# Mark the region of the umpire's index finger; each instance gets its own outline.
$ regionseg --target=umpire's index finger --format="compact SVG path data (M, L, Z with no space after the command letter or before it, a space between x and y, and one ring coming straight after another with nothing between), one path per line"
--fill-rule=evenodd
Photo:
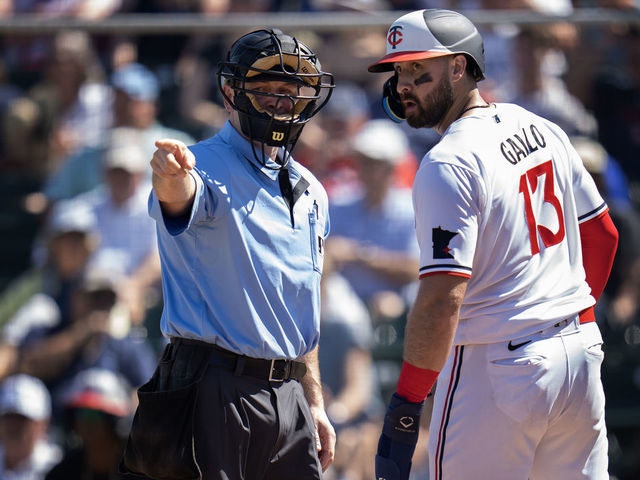
M178 140L172 139L162 139L155 142L156 147L172 154L181 167L191 170L195 165L195 158L184 143Z

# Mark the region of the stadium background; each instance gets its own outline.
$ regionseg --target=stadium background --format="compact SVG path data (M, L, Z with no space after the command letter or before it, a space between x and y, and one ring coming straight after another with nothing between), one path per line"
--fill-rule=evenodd
M35 158L32 151L15 153L7 112L15 99L30 95L28 91L42 80L54 37L67 30L87 33L106 82L114 66L116 50L153 70L160 83L158 120L164 125L185 131L198 140L213 134L224 119L215 85L216 63L233 39L242 33L266 26L282 28L309 44L320 56L324 69L335 74L336 84L357 84L368 96L373 117L382 116L375 103L383 77L366 74L366 66L383 53L386 27L405 10L416 8L469 6L462 10L483 30L506 30L516 28L545 28L562 24L573 27L573 39L557 47L562 51L564 64L560 77L569 91L603 126L590 132L611 153L625 147L617 156L627 177L628 205L636 217L640 203L638 166L623 160L640 158L640 84L638 44L640 14L634 2L573 1L573 10L562 15L551 15L548 10L470 8L479 2L433 1L416 2L363 0L349 1L233 1L229 2L165 1L122 1L108 2L74 1L46 2L15 2L14 12L1 10L10 2L0 2L0 114L3 122L0 134L0 292L6 292L32 266L34 247L47 220L49 207L39 192L55 168L48 151ZM611 473L621 480L640 477L640 317L636 309L624 324L603 324L607 344L603 375L607 396L607 421L610 431ZM382 375L381 388L390 388L400 359L402 319L377 328L372 353ZM619 113L635 142L616 143L616 135L603 136L604 122ZM640 271L632 270L625 279L635 303L640 297ZM17 307L6 294L0 298L0 322L7 322ZM623 97L601 97L608 91L602 84L620 86L615 92ZM486 71L490 82L500 77L501 71ZM417 151L431 139L413 139ZM204 84L190 86L191 76L197 74ZM60 5L45 12L36 8L48 3ZM148 311L148 322L157 322L157 310ZM302 142L313 143L312 133L304 132ZM614 82L620 72L629 75L627 80ZM640 254L632 245L631 264ZM501 58L502 63L515 63L513 58ZM190 87L197 97L187 99ZM487 48L486 55L490 61L494 52ZM602 110L602 103L609 104L611 111ZM207 3L210 13L201 13ZM635 47L636 58L630 52Z

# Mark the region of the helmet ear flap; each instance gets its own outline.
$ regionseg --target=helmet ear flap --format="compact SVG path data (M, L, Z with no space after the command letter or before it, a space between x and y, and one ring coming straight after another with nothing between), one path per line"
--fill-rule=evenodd
M401 123L405 119L404 108L401 101L400 96L397 91L398 75L399 74L396 73L385 82L383 86L382 105L385 112L390 119L397 123Z

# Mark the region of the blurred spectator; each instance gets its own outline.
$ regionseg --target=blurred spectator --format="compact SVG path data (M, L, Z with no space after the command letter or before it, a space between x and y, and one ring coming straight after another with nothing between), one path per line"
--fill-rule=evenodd
M638 158L640 154L640 78L640 28L636 26L628 26L622 35L618 35L609 53L609 61L600 68L593 81L593 94L594 110L599 126L599 139L606 150L619 161L622 168L629 179L632 199L636 206L640 205L640 170L637 166Z
M335 87L330 100L318 116L320 122L307 124L301 136L296 157L311 170L324 186L330 198L357 187L357 172L356 161L353 155L350 143L352 138L370 118L369 104L367 96L364 90L356 84L344 82Z
M603 152L605 156L602 162L604 170L600 171L594 170L602 184L600 188L603 196L606 200L609 206L613 205L615 209L624 210L634 208L630 195L628 178L615 158L608 154L600 142L588 137L581 137L579 136L575 138L586 138L594 148L588 148L587 152L598 152L597 154L592 153L592 158L598 158ZM599 165L598 160L595 165ZM598 166L593 168L599 168Z
M518 26L511 23L498 23L478 26L483 39L484 47L486 54L486 65L485 69L486 79L477 86L485 98L489 101L503 102L514 95L516 70L513 65L512 54L514 47L514 39L518 32ZM460 0L457 8L467 11L478 10L490 10L495 9L499 10L516 9L521 8L531 10L531 6L525 4L526 0L519 1L503 0Z
M72 297L72 318L70 324L44 328L38 328L28 332L22 345L19 366L21 371L43 379L47 383L52 395L54 412L58 412L70 386L70 381L77 372L88 368L101 367L123 375L132 386L136 387L148 380L155 368L156 354L144 338L132 335L130 327L127 308L123 304L119 288L123 278L105 265L95 265L87 271Z
M598 188L609 205L609 214L620 233L618 247L610 276L605 289L603 303L608 308L603 320L608 322L612 326L629 324L637 314L640 307L640 216L636 210L631 208L620 208L618 203L609 203L609 190L606 179L607 166L612 160L599 142L586 137L572 137L571 141L582 160L585 167L593 177Z
M514 23L497 22L493 24L487 24L479 27L483 39L486 56L486 80L479 84L479 88L484 97L491 101L503 102L512 100L518 92L518 76L520 65L513 60L517 55L517 48L515 41L521 27ZM564 75L566 67L565 51L572 51L578 40L578 33L575 26L567 21L544 25L551 42L541 58L541 65L545 76L559 77ZM573 10L572 1L566 0L458 0L456 8L460 10L513 10L530 11L550 15L570 15Z
M480 3L484 9L501 9L506 10L510 9L525 10L533 10L552 15L569 15L573 10L573 4L572 0L461 0L457 2L459 9L472 8Z
M117 11L123 3L127 4L130 0L1 0L0 5L0 18L9 18L16 15L30 15L42 19L71 17L88 20L99 20L108 16ZM11 79L22 88L28 88L40 80L53 42L51 37L47 33L39 34L32 31L30 35L6 33L2 38L3 48L2 53L4 60L11 69Z
M217 77L213 74L217 68L217 61L224 57L226 44L222 35L195 35L191 37L182 50L175 65L171 64L173 69L172 75L164 75L173 82L165 81L162 90L161 121L168 126L182 129L198 139L209 138L221 129L227 118L217 84Z
M629 412L628 408L636 408L640 399L640 319L638 314L640 303L640 217L635 209L609 202L606 179L607 165L612 162L602 145L595 140L583 137L573 137L571 141L610 207L610 215L620 234L618 247L609 280L596 307L596 317L604 339L605 356L602 368L602 379L607 401L607 427L610 446L610 472L613 478L620 480L635 480L640 469L637 452L640 445L640 424Z
M101 185L104 178L103 158L111 145L130 143L137 143L146 158L149 162L155 149L155 141L162 138L176 138L188 145L194 144L194 139L184 132L162 126L157 120L156 100L159 93L157 78L148 69L140 64L133 63L122 66L112 75L112 83L115 90L114 113L114 120L116 127L107 133L99 145L87 147L66 158L46 182L42 190L47 202L54 202L61 199L67 199L90 190ZM151 176L151 168L146 168L148 180Z
M3 122L3 136L8 162L19 166L25 172L42 180L55 170L61 159L85 147L98 145L112 120L111 111L112 96L110 88L102 82L103 72L95 54L91 39L87 33L79 31L62 31L55 36L43 80L29 90L27 95L19 98L10 104Z
M208 138L221 129L227 118L217 84L217 77L211 73L216 71L218 59L222 58L225 53L226 42L224 36L215 36L208 33L204 35L195 35L190 38L182 51L178 60L175 65L174 81L173 85L166 87L174 95L167 95L167 99L162 108L162 119L167 125L184 129L198 139ZM174 109L166 104L169 100L173 101Z
M377 387L376 374L371 355L372 337L371 320L366 307L343 277L333 270L330 259L325 259L322 281L321 338L319 352L319 364L327 413L339 437L341 429L358 424L366 420L379 417L384 410Z
M73 435L79 440L79 445L69 450L61 461L46 475L46 480L69 480L76 479L99 480L132 479L141 477L118 474L118 467L123 451L129 429L129 421L133 411L133 390L126 380L109 370L95 368L79 372L73 380L69 392L64 401L65 412Z
M45 198L45 204L49 205L63 199L69 199L92 190L103 185L105 178L104 173L104 158L111 145L135 143L141 148L144 140L143 135L136 129L132 127L115 127L108 132L100 146L86 148L66 159L59 169L51 175L42 187L42 193Z
M114 116L114 125L119 126L125 126L137 128L143 135L142 145L150 159L155 148L155 141L162 138L171 138L179 140L190 146L195 140L189 135L181 131L163 126L158 121L158 97L160 90L158 79L147 67L138 63L131 63L121 67L112 74L111 82L115 91Z
M326 253L335 263L336 269L341 272L370 310L375 318L380 312L387 311L390 305L401 305L397 314L404 313L407 303L406 288L418 278L418 247L414 229L413 207L410 189L394 187L394 168L410 155L406 138L401 130L389 120L371 120L357 133L351 145L358 162L360 189L334 198L330 207L331 235L327 240ZM390 301L394 297L399 301Z
M156 244L155 223L148 214L147 205L151 186L147 175L148 160L139 144L139 131L133 130L130 137L122 135L112 138L113 143L109 146L103 157L103 186L75 198L77 202L85 202L96 218L96 231L100 238L100 242L89 261L97 261L105 255L123 273L126 284L120 286L121 292L130 308L131 320L138 325L143 320L146 308L145 301L159 283L160 277L160 262ZM156 287L156 297L161 293Z
M18 354L17 347L13 344L9 342L2 338L0 341L0 381L15 372L15 367L17 363Z
M602 8L623 9L635 9L639 8L637 0L597 0L596 5Z
M135 272L150 254L155 254L155 230L153 221L144 222L148 218L147 203L151 187L147 180L148 159L138 143L130 143L112 144L106 152L102 162L104 186L76 199L87 202L96 216L97 228L101 241L96 254L105 249L120 251L128 257L122 266L127 275Z
M61 459L62 451L59 446L51 442L48 437L48 430L51 413L51 401L49 393L46 387L39 379L21 374L6 378L0 386L0 479L5 480L42 480L51 467Z
M155 141L164 138L174 138L182 141L187 145L194 144L194 139L184 132L163 126L157 120L157 103L159 92L158 80L150 70L138 63L124 65L114 72L111 79L115 91L114 112L114 123L116 128L112 129L100 145L86 148L65 159L58 169L53 173L42 189L48 202L69 198L92 189L101 184L103 179L103 158L110 145L135 142L142 148L145 158L150 161L155 150ZM146 168L148 179L151 179L151 168Z
M97 246L98 241L95 231L95 217L87 207L76 202L62 202L53 209L43 236L43 253L36 247L36 256L43 256L38 265L26 271L12 282L0 295L0 324L2 328L0 335L0 379L15 372L17 366L19 347L29 332L36 329L46 329L68 324L71 316L71 295L81 277L90 256Z
M3 0L0 4L0 16L10 16L16 14L35 14L43 18L68 17L78 18L90 20L98 20L107 17L116 11L123 4L122 0L34 0Z
M547 26L536 26L522 29L515 39L515 48L511 59L516 67L516 86L513 97L507 100L512 103L517 104L557 124L569 135L594 135L596 131L596 120L575 97L569 93L563 80L557 76L550 74L543 64L551 49L553 34Z
M224 35L209 31L205 33L183 34L176 34L168 36L148 35L138 35L132 39L136 46L138 59L148 67L158 78L160 94L158 100L160 112L158 117L163 125L184 130L199 139L211 137L226 122L226 115L217 88L215 72L219 60L225 55L228 48ZM244 2L225 0L205 0L186 2L145 1L137 1L132 10L139 13L195 13L205 17L218 17L232 11L240 10ZM259 10L258 2L252 0L249 12L254 13Z
M34 246L34 267L26 271L6 288L0 296L0 323L4 323L16 313L20 307L26 304L37 294L43 294L53 299L57 305L56 322L69 323L71 293L76 286L83 273L89 259L99 242L96 232L96 221L95 216L85 203L69 200L57 204L50 213L42 235L42 245ZM22 330L21 325L26 325L23 320L16 319L17 330Z
M301 6L305 8L311 8L320 11L345 11L368 12L383 11L389 9L390 3L386 0L310 0Z
M0 337L0 379L15 373L17 369L19 356L19 346L31 330L38 328L50 328L59 323L61 317L60 308L52 297L43 293L36 293L30 297L26 303L18 309L8 322L3 325Z
M22 88L9 80L9 73L5 60L0 57L0 119L5 117L7 107L14 101L22 95ZM5 171L16 165L9 165L5 156L4 138L0 135L0 171Z
M374 335L372 354L376 367L380 393L384 394L399 372L405 315L413 297L419 267L417 242L414 227L413 206L410 189L396 186L395 170L404 162L416 162L408 146L407 139L400 127L388 120L370 120L350 140L351 154L358 169L358 184L334 196L330 204L331 234L327 240L325 261L334 261L336 270L346 279L370 312Z

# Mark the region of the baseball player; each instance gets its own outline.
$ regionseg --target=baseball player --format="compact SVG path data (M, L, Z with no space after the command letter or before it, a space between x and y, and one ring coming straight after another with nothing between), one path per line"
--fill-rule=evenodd
M417 427L423 402L437 379L429 440L429 467L431 480L490 479L495 480L608 479L604 399L600 376L602 341L592 310L607 280L617 245L617 232L608 214L608 208L564 132L552 123L517 106L485 102L476 86L485 77L483 41L475 26L461 14L445 10L418 10L400 17L388 28L386 56L368 68L372 72L394 72L384 87L384 104L396 121L404 118L413 128L432 127L443 137L423 158L414 183L413 195L417 234L421 252L419 291L407 322L403 365L395 394L389 404L376 458L377 480L408 479L417 436Z
M124 469L154 478L222 480L235 479L291 480L320 478L333 459L335 434L324 410L318 369L317 346L319 337L320 279L323 264L324 240L329 230L327 194L316 178L289 155L303 127L329 99L334 77L323 71L316 55L303 43L277 29L261 29L238 38L218 68L219 86L230 118L218 134L189 148L174 139L159 140L152 160L153 190L150 200L150 215L156 219L162 270L164 305L160 329L170 341L152 379L138 390L140 401L123 461Z

